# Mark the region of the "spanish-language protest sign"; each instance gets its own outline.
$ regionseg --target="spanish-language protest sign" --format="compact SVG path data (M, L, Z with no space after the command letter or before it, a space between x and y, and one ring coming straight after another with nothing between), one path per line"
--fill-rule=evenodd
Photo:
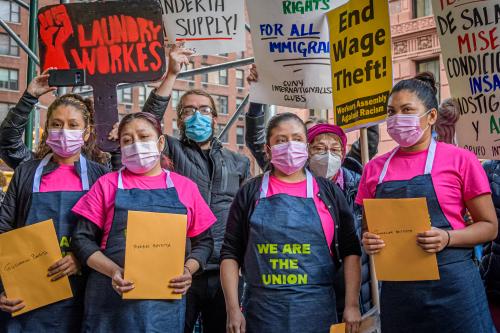
M333 104L331 96L330 49L328 27L325 14L339 3L346 2L337 0L297 1L257 0L248 0L247 5L250 21L254 54L259 73L259 81L252 85L250 95L251 101L255 102L300 108L332 108Z
M351 0L346 4L327 13L330 29L331 59L333 99L335 103L335 123L348 131L367 126L384 121L386 116L386 106L388 95L392 86L392 65L390 27L388 1L362 0Z
M191 49L200 55L218 54L244 51L246 48L245 23L244 0L161 0L163 9L163 18L169 44L173 44L176 42L185 42L185 47Z
M165 56L162 26L161 6L158 0L129 0L126 5L118 1L64 4L42 7L38 16L41 66L43 70L52 67L59 69L84 69L86 73L86 83L93 87L96 113L95 119L99 148L110 151L116 148L117 144L107 140L108 135L118 118L116 85L120 83L147 82L160 79L165 71Z
M433 8L443 57L443 61L452 94L460 103L461 115L456 127L457 141L460 146L473 152L480 158L487 159L500 159L500 104L500 4L498 0L469 1L445 0L433 0Z

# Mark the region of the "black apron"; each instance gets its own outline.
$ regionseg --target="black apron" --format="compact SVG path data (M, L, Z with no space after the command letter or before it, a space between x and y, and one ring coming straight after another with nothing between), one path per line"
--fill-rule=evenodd
M40 186L43 169L52 158L52 154L48 154L41 162L36 170L33 185L32 201L25 225L30 225L50 219L53 220L63 256L67 254L70 249L71 238L78 217L70 211L78 201L89 189L89 184L87 168L87 162L84 156L80 155L82 191L72 191L40 192ZM80 331L83 313L83 300L85 288L86 273L79 272L75 275L69 277L73 294L73 298L54 303L7 320L6 332L11 333L31 332L35 333L44 332L71 333Z
M427 333L435 332L444 333L490 333L495 332L489 312L485 293L478 270L472 259L473 250L469 248L446 248L437 255L440 276L440 280L434 281L399 282L382 282L380 297L382 332ZM416 198L425 197L427 201L432 227L450 230L452 229L438 202L431 175L437 144L432 139L428 154L424 174L405 181L384 181L390 162L398 150L396 148L385 164L379 179L375 197L379 199L388 198Z
M184 328L185 304L185 298L178 300L123 300L121 296L113 290L110 278L96 271L92 270L89 276L85 298L84 331L91 333L134 332L182 333ZM123 189L122 172L119 171L118 186L116 195L114 217L107 243L103 253L120 267L124 267L127 219L129 210L137 211L182 214L187 214L187 209L179 199L177 191L170 177L170 172L166 171L166 189L149 190L133 189Z

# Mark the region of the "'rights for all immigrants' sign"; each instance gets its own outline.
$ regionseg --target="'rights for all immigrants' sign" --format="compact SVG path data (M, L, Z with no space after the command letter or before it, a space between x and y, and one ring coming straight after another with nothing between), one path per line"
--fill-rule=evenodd
M469 1L451 0L433 0L433 9L443 57L443 61L453 97L457 98L461 109L461 115L456 127L457 141L460 146L473 152L481 159L500 159L500 4L498 0Z
M254 102L300 108L332 108L333 104L331 96L330 49L328 27L325 15L328 11L346 1L332 0L297 1L259 0L248 0L247 4L252 32L252 40L256 63L259 73L259 81L251 86L251 100Z

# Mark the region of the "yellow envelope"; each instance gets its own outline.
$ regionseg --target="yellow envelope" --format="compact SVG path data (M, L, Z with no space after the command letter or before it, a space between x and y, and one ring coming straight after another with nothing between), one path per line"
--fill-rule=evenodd
M425 198L413 198L409 199L370 199L364 200L364 209L369 231L379 235L384 241L386 245L382 251L374 256L375 267L377 278L382 281L412 281L439 280L439 273L436 254L426 253L416 242L418 233L430 230L431 226L427 203Z
M129 211L128 216L126 245L124 275L125 280L134 282L135 288L131 291L123 294L123 299L181 299L182 295L173 294L172 289L168 287L170 279L183 274L184 268L187 222L187 216L176 214Z
M56 281L51 281L51 277L47 277L49 267L62 258L61 251L52 219L10 231L0 235L0 273L6 294L10 299L22 299L26 307L12 315L16 316L47 305L73 297L68 277L64 277Z
M341 324L336 324L331 326L330 331L330 333L345 333L346 329L346 324L344 323L339 323Z

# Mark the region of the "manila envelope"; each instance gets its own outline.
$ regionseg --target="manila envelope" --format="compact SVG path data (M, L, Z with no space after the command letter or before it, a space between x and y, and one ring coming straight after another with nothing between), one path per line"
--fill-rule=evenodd
M412 198L410 199L370 199L364 200L364 209L369 231L379 235L384 241L386 245L381 252L373 256L377 278L382 281L413 281L440 280L436 254L426 253L416 242L417 234L431 229L430 216L425 198Z
M71 287L67 276L55 281L51 281L51 277L47 277L49 267L62 258L61 251L52 219L17 229L0 235L0 275L8 298L24 300L25 308L11 315L16 316L53 303L73 297Z
M339 323L341 324L336 324L331 326L330 329L330 333L345 333L346 331L346 324L344 323Z
M173 294L172 289L168 287L170 280L183 274L184 268L187 222L187 215L133 211L129 211L128 216L125 258L124 278L134 283L134 289L129 292L123 294L123 299L181 299L183 295Z

